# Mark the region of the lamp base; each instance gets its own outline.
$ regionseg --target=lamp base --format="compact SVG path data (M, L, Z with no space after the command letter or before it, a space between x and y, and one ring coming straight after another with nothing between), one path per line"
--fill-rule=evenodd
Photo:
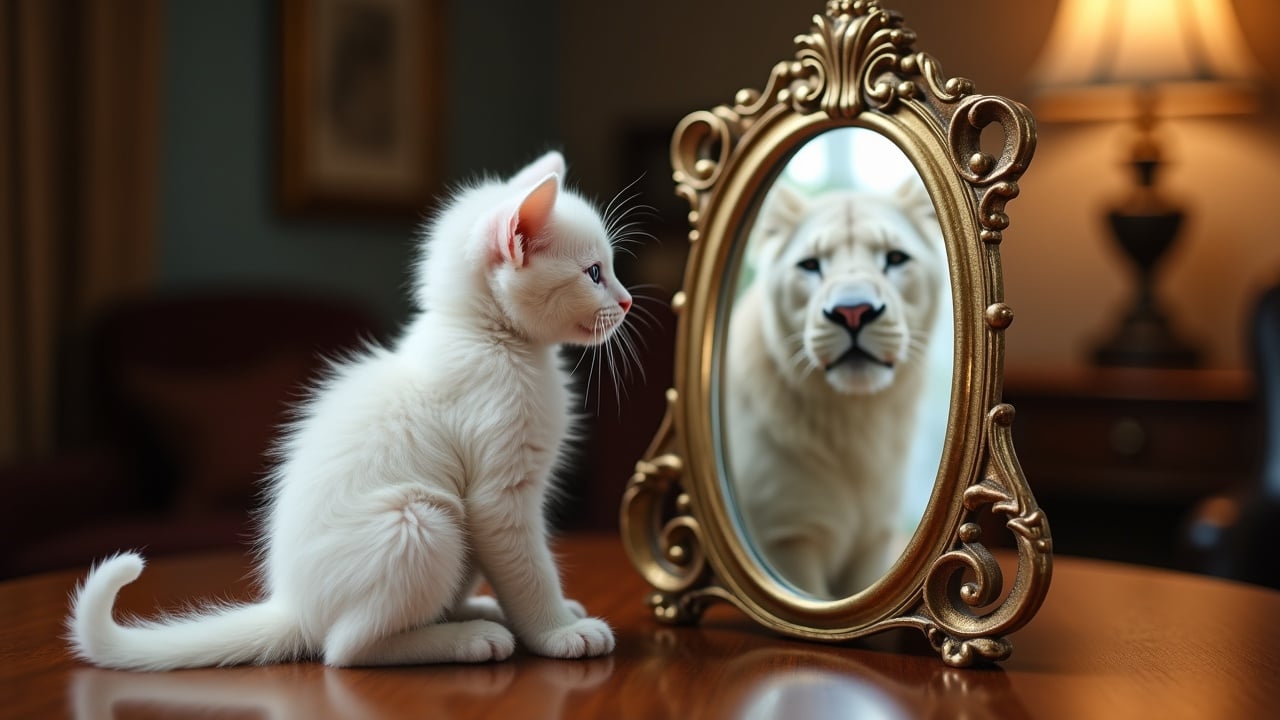
M1111 210L1108 218L1115 240L1137 271L1137 287L1132 307L1111 339L1095 350L1094 361L1101 365L1174 368L1194 367L1200 363L1200 353L1175 335L1155 296L1155 276L1161 260L1173 243L1183 220L1183 213L1167 204L1156 194L1152 185L1156 161L1139 160L1134 162L1141 181L1127 208Z
M1097 364L1113 366L1179 368L1196 367L1200 362L1200 351L1176 337L1164 316L1144 308L1145 312L1141 311L1130 314L1111 339L1095 350L1094 359Z

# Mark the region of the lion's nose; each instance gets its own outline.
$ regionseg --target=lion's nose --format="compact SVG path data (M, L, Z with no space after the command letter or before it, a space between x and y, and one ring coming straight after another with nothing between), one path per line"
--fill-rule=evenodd
M836 306L829 317L839 324L843 324L850 329L857 329L877 318L884 310L883 306L877 309L867 302L855 305L844 305Z

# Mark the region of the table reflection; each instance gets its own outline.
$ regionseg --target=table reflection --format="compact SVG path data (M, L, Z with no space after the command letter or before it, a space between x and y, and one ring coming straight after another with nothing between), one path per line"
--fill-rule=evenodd
M940 665L929 656L914 657L895 647L893 655L880 650L837 646L809 648L778 645L753 649L740 654L732 653L721 630L661 629L639 638L641 660L633 663L622 683L618 716L629 720L652 715L656 696L661 716L706 720L719 719L760 720L764 718L841 717L895 720L902 718L957 718L1017 720L1031 716L1001 669L960 670ZM868 647L887 647L895 642L892 634L868 639ZM714 683L708 684L706 667L714 667ZM644 714L630 710L643 707Z
M522 717L555 720L564 716L566 699L574 692L595 689L613 674L612 657L567 661L523 657L514 662L474 665L363 669L341 669L302 664L261 667L243 667L154 673L139 673L94 669L76 670L69 687L70 701L76 720L103 720L144 712L147 718L250 717L276 720L373 719L423 715L438 718L452 717L455 711L479 700L491 705L496 717Z
M913 716L900 704L875 685L838 673L803 669L787 674L770 675L749 694L736 715L744 720L763 720L786 717L821 718L843 717L870 720L904 720Z

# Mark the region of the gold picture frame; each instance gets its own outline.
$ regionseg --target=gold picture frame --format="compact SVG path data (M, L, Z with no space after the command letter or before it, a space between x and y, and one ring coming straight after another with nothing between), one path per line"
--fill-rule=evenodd
M625 491L620 515L623 540L632 562L655 590L649 601L658 620L675 623L695 622L710 602L729 602L768 628L799 638L840 641L903 626L920 629L949 666L1004 660L1012 649L1006 636L1030 620L1044 599L1051 578L1052 544L1046 516L1036 503L1014 453L1010 432L1015 410L1001 401L1005 332L1014 315L1004 300L999 247L1009 220L1004 210L1035 151L1035 123L1025 106L1003 97L976 94L969 79L945 77L936 59L914 49L915 34L877 0L833 0L813 21L811 32L796 37L796 57L776 63L763 90L740 90L731 104L689 114L677 125L670 148L677 194L688 201L691 249L683 287L672 302L678 317L675 377L665 420ZM712 385L724 331L722 286L734 273L735 249L783 161L810 137L836 127L866 127L894 141L914 164L933 200L946 245L954 311L954 359L947 433L936 481L921 523L896 564L874 584L850 597L827 601L793 592L764 569L738 535L720 469L713 428ZM984 542L983 530L994 526L1012 541L1017 570L1009 588L999 558ZM992 150L984 151L983 129L999 136Z
M440 96L443 31L440 0L283 0L280 6L280 208L287 214L363 214L419 217L440 185L442 158L442 116L438 100Z

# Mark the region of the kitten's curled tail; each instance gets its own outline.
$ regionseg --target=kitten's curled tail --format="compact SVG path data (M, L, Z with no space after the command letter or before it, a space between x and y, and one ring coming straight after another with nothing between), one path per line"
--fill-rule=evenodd
M303 649L302 634L290 614L270 600L255 604L214 606L160 621L136 621L121 625L113 619L112 609L119 590L139 576L145 563L137 553L123 553L107 559L91 570L89 576L74 594L70 618L67 623L68 637L75 655L101 667L132 670L159 670L253 663L265 664L297 657Z

